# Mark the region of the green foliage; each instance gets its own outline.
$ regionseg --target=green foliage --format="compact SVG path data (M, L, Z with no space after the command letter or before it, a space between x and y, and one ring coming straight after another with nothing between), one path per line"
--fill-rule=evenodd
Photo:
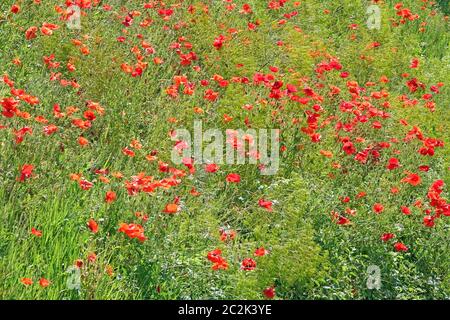
M248 272L240 271L236 285L239 298L248 299L256 299L261 297L261 292L270 284L276 287L277 293L281 298L290 299L310 298L315 286L322 284L329 268L327 256L313 240L314 236L309 217L305 216L306 206L309 194L304 182L298 175L293 175L292 178L279 181L267 187L267 197L277 200L276 213L259 212L249 213L243 223L253 230L252 237L256 244L264 244L269 251L268 255L257 259L257 270Z

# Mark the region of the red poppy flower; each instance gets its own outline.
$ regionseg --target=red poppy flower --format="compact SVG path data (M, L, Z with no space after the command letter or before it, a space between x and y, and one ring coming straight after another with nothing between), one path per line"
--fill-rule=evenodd
M383 213L384 207L382 204L378 203L376 203L375 205L374 203L373 210L374 212L378 214L380 214L382 211Z
M33 26L29 28L28 28L25 33L25 36L27 40L30 40L36 38L36 34L38 30L38 28L34 26Z
M219 167L217 164L209 164L205 165L205 171L209 173L214 173L218 171Z
M390 157L389 162L387 166L386 165L387 169L392 170L397 168L400 167L400 163L398 159L396 158L391 158Z
M363 192L359 192L356 197L358 198L362 198L366 196L366 193L362 191Z
M264 296L268 299L273 299L275 296L275 288L273 287L269 287L263 290L263 292Z
M356 148L354 146L352 142L348 142L344 143L342 148L345 153L349 155L354 154L356 152Z
M184 158L183 157L182 162L189 170L190 174L194 174L195 173L194 160L191 158Z
M212 269L215 270L227 270L228 268L228 262L223 258L221 257L213 264Z
M23 181L31 177L34 167L33 165L29 164L24 164L21 169L21 174L19 180L19 181Z
M395 237L395 235L391 233L385 233L381 236L381 240L384 242L386 242Z
M93 121L97 118L96 117L95 113L91 110L86 110L83 114L84 118L88 120Z
M252 13L252 9L250 5L248 4L244 4L242 7L241 11L239 12L245 14L250 14Z
M207 259L212 262L216 262L221 257L222 251L220 249L216 249L211 251L207 253Z
M240 175L235 173L231 173L227 175L226 180L227 182L232 183L239 183L241 180Z
M224 40L225 42L225 37L223 35L219 35L218 37L214 39L214 44L213 42L214 47L218 50L222 48L223 44Z
M76 268L77 267L79 269L81 269L82 268L84 264L83 260L79 259L77 259L74 264Z
M410 215L411 213L411 212L410 208L409 208L405 206L401 206L401 209L402 213L406 215Z
M41 278L39 281L39 285L44 288L48 287L49 286L51 282L48 280L44 278Z
M170 214L174 214L178 212L179 208L177 204L173 203L170 203L166 205L164 210L162 211L165 213Z
M2 115L8 118L12 118L18 111L18 109L19 101L13 98L3 98L0 102L3 108Z
M216 101L219 95L219 93L214 91L211 89L206 89L204 93L204 99L209 101L212 102Z
M228 264L226 260L221 256L222 252L220 249L215 249L215 250L208 252L207 257L208 260L212 262L213 262L212 269L215 270L224 270L228 269Z
M46 135L50 135L54 133L58 130L58 127L55 125L51 124L49 125L44 127L43 130Z
M229 240L233 240L236 236L236 231L231 229L227 230L225 230L221 228L219 231L220 233L220 240L224 242L225 241Z
M122 153L125 155L126 155L130 157L134 157L135 156L135 152L132 150L126 147L122 149Z
M93 183L90 182L84 179L80 179L79 182L79 186L84 190L88 190L92 188L93 187Z
M111 191L107 191L105 198L105 202L107 203L111 203L116 200L117 197L115 192L110 190Z
M20 6L16 4L13 4L10 10L12 13L17 14L20 12Z
M419 185L421 183L421 179L419 175L414 173L409 173L408 176L401 180L401 182L411 184L409 185L415 186Z
M423 224L427 227L434 227L435 223L435 218L434 216L426 215L423 219Z
M77 141L80 146L84 146L90 143L89 142L86 138L85 138L81 136L80 136Z
M128 237L132 238L136 238L140 241L142 242L146 240L147 239L144 235L144 229L141 225L132 223L128 224L124 223L121 223L118 231L121 232L125 233Z
M412 68L418 68L419 64L419 59L417 58L413 58L411 61L411 63L409 67Z
M258 203L260 207L265 208L266 210L271 212L273 210L272 207L273 204L272 201L265 200L263 199L259 199Z
M89 219L88 224L87 222L88 227L93 233L97 233L98 231L98 226L97 222L93 219Z
M372 124L372 127L375 129L380 129L382 128L382 124L378 121L374 121Z
M33 227L31 230L31 234L35 235L36 237L40 237L42 236L42 232L41 231L36 229Z
M33 284L33 280L30 278L23 278L19 280L21 281L20 282L26 286L29 286Z
M351 225L351 221L346 217L343 216L338 213L340 212L335 211L331 211L331 215L332 221L339 225Z
M400 252L404 252L408 251L408 247L404 244L400 242L398 242L394 244L394 247L395 251Z
M88 254L88 260L89 262L94 263L97 259L97 255L93 252L92 252Z
M259 247L261 248L257 248L254 253L254 256L264 256L268 254L269 252L263 247Z

